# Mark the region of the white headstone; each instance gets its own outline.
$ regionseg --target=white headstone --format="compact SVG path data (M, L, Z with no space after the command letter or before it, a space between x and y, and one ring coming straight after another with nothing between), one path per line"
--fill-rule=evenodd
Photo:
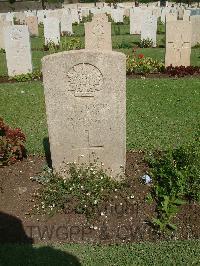
M59 45L60 41L60 24L58 19L54 17L48 17L44 19L44 29L45 45L47 45L49 43L54 43L55 45Z
M79 25L80 21L78 11L77 9L71 9L72 21L72 23L78 23Z
M88 49L107 50L112 50L111 30L111 24L112 23L108 22L108 18L106 14L98 14L94 15L92 22L85 23L85 48Z
M9 76L13 76L22 74L31 73L32 71L32 64L31 51L29 34L28 27L25 25L17 25L15 26L8 26L4 32L5 41L6 59L7 63L8 73Z
M191 16L190 19L192 26L192 46L194 46L198 44L200 44L200 15L195 15L197 16Z
M141 40L145 40L147 39L152 40L153 44L153 47L156 47L156 43L157 27L157 18L155 16L147 15L146 17L145 15L142 21L141 30Z
M130 34L141 34L141 29L142 21L145 16L152 15L152 14L151 10L145 10L145 9L143 10L139 7L135 7L134 9L130 9Z
M101 51L79 50L50 55L43 58L43 75L48 128L52 163L54 170L65 176L66 163L70 163L75 162L79 165L83 163L87 165L94 164L95 159L98 159L97 164L102 168L108 170L108 175L120 180L120 175L124 175L126 156L126 58L124 54L110 51Z
M63 34L67 34L71 35L73 34L72 23L72 17L71 12L70 10L67 10L63 11L63 14L61 20L61 32L62 36Z
M0 19L0 49L5 49L4 33L4 29L5 31L7 26L11 26L12 24L12 22L11 21L7 21L2 19Z
M123 21L124 9L120 8L116 8L118 9L112 9L111 14L111 16L114 22L117 23L123 23Z
M166 23L166 47L165 62L165 66L189 66L190 64L191 47L192 27L191 22L180 20L176 20L178 21L171 21Z

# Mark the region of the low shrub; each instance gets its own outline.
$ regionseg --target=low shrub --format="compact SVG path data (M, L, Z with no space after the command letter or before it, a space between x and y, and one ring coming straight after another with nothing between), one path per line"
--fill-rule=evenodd
M92 20L93 14L91 13L89 13L89 15L85 17L83 17L81 23L91 22Z
M70 40L66 38L60 43L60 50L62 51L75 50L83 48L83 45L79 39L75 38L71 38Z
M174 67L171 65L167 67L166 66L165 73L166 73L170 76L179 77L183 77L188 75L192 75L199 74L200 72L200 67L196 66L186 66L188 67L182 66L178 66Z
M58 51L59 51L60 45L58 45L53 42L49 42L43 46L44 51L50 51L50 53L54 53Z
M42 76L42 75L41 71L37 70L36 70L31 73L24 74L13 76L15 77L9 77L9 80L13 80L19 82L24 82L36 80L40 80Z
M3 166L15 163L17 160L21 160L26 154L25 145L25 141L26 141L24 133L19 128L13 129L6 125L1 117L0 118L0 166Z
M60 43L59 45L56 45L52 42L51 42L44 46L44 50L47 51L47 50L51 53L49 54L57 53L62 51L66 51L79 49L83 48L83 45L80 40L76 38L72 38L68 39L69 38L64 38Z
M132 43L129 41L123 39L121 43L120 43L115 47L118 49L128 49L133 47L133 43Z
M197 44L192 47L193 48L200 48L200 43L198 42Z
M140 42L139 46L142 48L149 48L153 47L153 43L152 39L146 38L148 39L142 39Z
M142 54L136 54L136 50L134 50L133 53L133 55L129 56L127 56L127 74L141 74L154 73L163 72L164 68L164 63L160 61L152 59L153 58L147 57L146 57Z
M123 184L112 179L101 169L94 164L90 164L89 166L83 165L79 166L74 163L68 165L66 173L67 178L63 178L58 175L53 173L51 169L47 168L44 173L37 177L32 178L43 185L39 193L40 200L41 204L37 207L41 210L42 209L48 213L57 212L61 210L65 212L74 211L77 213L85 214L87 218L90 218L94 213L98 211L101 203L108 200L111 193L122 186Z
M178 207L184 204L189 201L195 201L200 202L200 171L199 173L200 165L200 139L198 136L193 144L183 147L162 152L156 152L147 159L148 163L151 169L149 174L150 174L153 180L153 185L151 191L151 196L157 204L157 217L153 220L153 224L160 230L172 229L176 230L176 226L171 222L175 216L179 209Z

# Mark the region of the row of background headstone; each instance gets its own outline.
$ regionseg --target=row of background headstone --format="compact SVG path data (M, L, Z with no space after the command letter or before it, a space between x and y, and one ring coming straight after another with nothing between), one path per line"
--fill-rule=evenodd
M1 43L5 43L7 64L8 66L8 74L11 76L32 71L31 55L30 44L28 33L28 28L31 35L38 36L38 22L40 18L44 24L45 45L51 42L58 45L60 41L60 28L59 23L64 21L65 30L67 31L72 30L72 23L75 22L79 23L82 18L77 10L61 9L63 10L48 11L28 12L24 12L24 15L22 23L26 23L28 27L22 27L8 26L13 24L13 16L9 13L2 16L4 18L3 21L6 25L3 36L4 40L0 42ZM153 10L148 8L144 9L140 8L130 9L130 34L141 34L141 38L144 39L148 38L153 40L153 46L156 47L157 20L157 16L153 15ZM192 44L195 44L200 41L200 35L198 31L199 27L196 26L200 24L200 16L192 16L191 19L196 27L193 27L198 34L191 34L196 36L192 39ZM26 49L25 53L27 60L22 66L20 59L23 53L23 49ZM111 10L111 16L117 21L117 9L116 9ZM173 19L169 16L169 20L174 21L178 20L176 15ZM15 61L19 62L19 71L16 71L17 65ZM121 21L123 21L122 11L119 16ZM15 50L18 50L17 55L13 54ZM171 14L165 14L166 18ZM174 12L170 15L178 14ZM21 39L21 47L19 40L17 39ZM121 11L124 9L120 8L119 10ZM189 22L189 18L185 20ZM41 18L41 13L42 12L43 16ZM114 10L114 16L112 12ZM11 50L13 52L7 52ZM104 13L106 11L103 9ZM68 23L66 23L68 18ZM13 35L15 38L12 38ZM191 43L191 40L188 41ZM15 37L17 36L20 38ZM184 18L184 12L183 15Z

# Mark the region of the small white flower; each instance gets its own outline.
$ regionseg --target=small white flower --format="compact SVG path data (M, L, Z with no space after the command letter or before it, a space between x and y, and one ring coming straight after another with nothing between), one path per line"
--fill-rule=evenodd
M105 215L104 212L101 212L101 216L104 216Z
M134 195L131 195L130 198L133 199L134 197Z
M95 231L96 230L99 228L96 226L93 227Z

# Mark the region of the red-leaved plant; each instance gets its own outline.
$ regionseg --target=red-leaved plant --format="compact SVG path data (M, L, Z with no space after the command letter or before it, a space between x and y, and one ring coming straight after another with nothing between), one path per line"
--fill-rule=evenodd
M14 163L18 160L22 160L26 155L25 143L26 139L24 134L21 130L20 128L13 129L6 125L1 117L0 118L0 166L8 165Z

